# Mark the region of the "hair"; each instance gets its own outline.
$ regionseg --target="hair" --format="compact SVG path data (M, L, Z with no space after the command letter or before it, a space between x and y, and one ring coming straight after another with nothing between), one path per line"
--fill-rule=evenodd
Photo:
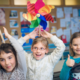
M75 56L75 54L73 50L70 45L72 45L73 39L75 38L79 38L80 36L80 32L78 32L74 33L71 37L69 47L69 51L71 55L71 56Z
M48 42L47 38L45 38L41 36L38 37L33 40L32 47L39 42L41 42L47 49L48 47Z
M14 67L18 67L17 56L16 50L14 48L10 43L2 43L0 46L0 55L4 53L1 53L4 51L6 54L11 53L13 53L15 57L16 61L16 66ZM0 68L3 69L1 65L0 64Z

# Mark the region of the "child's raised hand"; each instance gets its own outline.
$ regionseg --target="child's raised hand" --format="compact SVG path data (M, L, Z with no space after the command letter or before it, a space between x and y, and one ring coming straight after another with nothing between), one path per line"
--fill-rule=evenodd
M75 62L73 59L70 59L70 55L68 55L68 58L66 62L67 66L72 67L74 66Z
M41 36L45 37L46 38L51 38L53 35L50 33L44 30L41 31Z
M6 28L4 27L3 26L5 36L8 38L12 37L11 36L8 32Z
M38 31L36 27L32 32L28 34L31 39L35 39L36 36L38 36Z

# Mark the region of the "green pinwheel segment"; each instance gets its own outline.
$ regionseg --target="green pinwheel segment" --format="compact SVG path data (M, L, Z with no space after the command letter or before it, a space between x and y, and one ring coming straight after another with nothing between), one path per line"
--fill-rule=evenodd
M37 16L37 19L33 21L31 21L31 23L30 28L34 28L38 26L40 24L41 18L40 20Z

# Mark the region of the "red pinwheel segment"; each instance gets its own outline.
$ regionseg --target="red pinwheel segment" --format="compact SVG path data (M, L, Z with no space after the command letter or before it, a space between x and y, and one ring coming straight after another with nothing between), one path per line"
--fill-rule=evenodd
M48 15L44 15L44 16L47 21L51 21L54 22L54 20L50 14L46 14Z
M31 4L29 0L27 3L27 8L28 12L35 16L36 15L35 10L35 4Z

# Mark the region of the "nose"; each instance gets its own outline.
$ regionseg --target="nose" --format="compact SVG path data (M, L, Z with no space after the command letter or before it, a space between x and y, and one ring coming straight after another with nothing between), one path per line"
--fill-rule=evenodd
M9 60L5 60L5 64L8 65L9 64Z
M40 50L38 47L37 51L39 52Z

